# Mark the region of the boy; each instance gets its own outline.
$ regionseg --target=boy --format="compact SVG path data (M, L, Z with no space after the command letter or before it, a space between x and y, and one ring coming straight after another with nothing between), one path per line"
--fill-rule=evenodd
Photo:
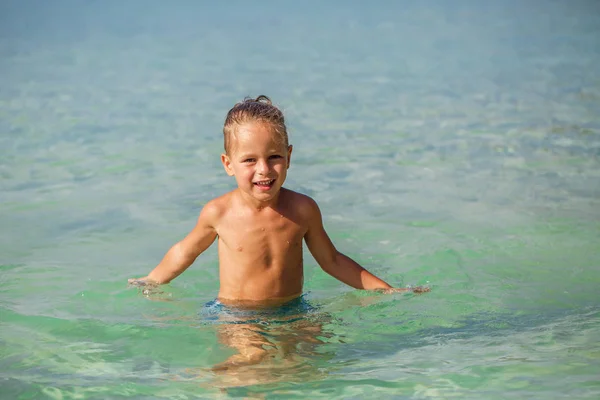
M391 292L426 292L428 288L401 289L392 287L337 250L324 230L320 211L314 200L307 196L283 188L292 153L282 112L265 95L254 99L246 99L232 108L227 115L223 129L225 153L220 157L227 174L235 177L238 188L208 202L201 211L196 225L187 237L173 246L154 270L146 277L128 281L139 285L168 283L188 268L198 256L218 238L220 287L217 300L224 304L242 306L278 306L301 296L303 287L302 240L306 242L309 250L323 270L342 282L355 288Z

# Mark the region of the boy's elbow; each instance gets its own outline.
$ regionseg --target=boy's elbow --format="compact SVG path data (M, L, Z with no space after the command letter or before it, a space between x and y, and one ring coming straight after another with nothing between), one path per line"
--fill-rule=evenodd
M326 272L330 274L331 274L331 272L336 270L338 265L340 264L340 256L344 256L343 255L337 251L335 251L335 253L319 262L320 267Z
M190 246L186 246L184 242L180 241L173 247L173 251L178 264L182 264L188 266L192 264L198 256L199 254L195 249Z

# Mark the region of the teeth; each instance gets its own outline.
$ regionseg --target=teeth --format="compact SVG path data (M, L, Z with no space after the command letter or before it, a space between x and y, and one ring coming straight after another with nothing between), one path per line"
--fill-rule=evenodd
M266 185L270 184L274 182L274 180L268 180L266 181L259 181L255 183L261 185Z

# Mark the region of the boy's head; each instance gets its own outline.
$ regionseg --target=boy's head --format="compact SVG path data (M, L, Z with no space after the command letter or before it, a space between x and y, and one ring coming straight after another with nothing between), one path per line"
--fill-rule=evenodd
M262 95L255 99L246 99L242 102L237 104L228 112L223 129L225 153L221 155L221 160L228 175L235 177L239 190L261 203L275 199L285 180L290 163L292 148L288 143L288 138L283 113L273 105L268 97Z
M277 107L273 105L268 96L260 95L255 99L246 97L243 101L236 104L228 113L226 117L223 129L224 139L224 146L226 154L230 155L235 144L236 135L240 126L248 123L261 122L270 126L281 139L286 148L289 146L287 130L283 113Z

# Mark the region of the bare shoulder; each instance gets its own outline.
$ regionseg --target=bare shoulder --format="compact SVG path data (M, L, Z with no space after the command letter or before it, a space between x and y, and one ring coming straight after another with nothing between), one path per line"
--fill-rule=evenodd
M320 215L319 207L314 199L307 195L303 194L287 189L282 188L281 191L282 199L288 207L292 208L295 212L299 213L303 218L312 218L316 216Z
M211 223L215 224L223 217L226 212L230 207L232 199L232 191L211 200L206 203L201 210L199 218Z

